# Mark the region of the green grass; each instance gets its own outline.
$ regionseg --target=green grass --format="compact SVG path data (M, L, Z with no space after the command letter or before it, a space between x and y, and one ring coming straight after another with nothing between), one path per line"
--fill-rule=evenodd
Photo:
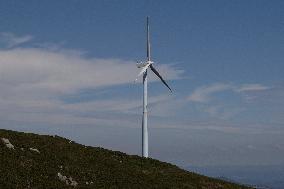
M160 188L164 189L171 188L214 189L220 188L237 189L246 187L211 178L183 170L174 165L149 158L144 158L106 149L81 145L58 136L48 136L4 130L0 130L0 138L7 138L15 146L15 150L7 148L5 144L0 140L0 189L29 188L37 189L42 188L62 189L75 187L68 185L64 182L59 180L58 175L59 171L63 175L70 177L78 183L77 188L117 188L130 189L141 188L145 189L152 188ZM29 150L29 148L35 148L41 152L39 153Z

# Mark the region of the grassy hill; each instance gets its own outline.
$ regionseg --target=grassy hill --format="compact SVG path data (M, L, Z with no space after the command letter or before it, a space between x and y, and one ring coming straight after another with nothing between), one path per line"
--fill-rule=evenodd
M128 189L142 188L146 189L151 188L189 188L196 189L200 188L204 189L223 188L234 189L246 187L207 177L186 171L168 163L161 162L157 160L142 158L138 156L129 155L120 152L107 150L102 148L92 147L82 145L58 136L49 136L3 130L0 129L0 189L25 188L31 188L35 189L42 188L51 188L55 189L72 188L119 188Z

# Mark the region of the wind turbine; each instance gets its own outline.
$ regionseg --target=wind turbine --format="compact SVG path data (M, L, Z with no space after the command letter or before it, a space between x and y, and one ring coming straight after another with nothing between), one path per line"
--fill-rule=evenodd
M147 158L148 156L148 136L147 117L147 71L149 67L154 73L154 74L158 76L159 78L168 89L172 92L171 88L169 86L162 77L159 73L153 66L154 61L151 61L150 41L149 26L149 17L147 17L147 22L146 26L147 34L147 59L145 62L141 62L137 63L137 67L140 68L141 68L141 70L138 75L136 81L143 73L143 109L142 128L142 156Z

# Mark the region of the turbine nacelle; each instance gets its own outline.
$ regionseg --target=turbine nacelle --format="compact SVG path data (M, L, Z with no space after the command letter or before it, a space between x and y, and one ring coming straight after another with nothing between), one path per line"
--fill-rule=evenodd
M140 61L139 63L137 60L137 65L136 63L137 68L142 68L149 65L155 63L151 61L146 61L144 62Z

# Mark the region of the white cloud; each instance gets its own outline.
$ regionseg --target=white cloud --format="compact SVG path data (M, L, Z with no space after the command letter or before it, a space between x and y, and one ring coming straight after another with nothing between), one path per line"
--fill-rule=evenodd
M3 43L5 47L10 48L14 47L27 42L31 40L32 40L33 37L29 35L19 36L14 35L16 34L6 32L2 32L1 34L0 32L0 44Z
M49 51L42 49L15 49L3 51L0 51L0 63L1 85L13 85L25 90L41 90L58 93L68 93L76 91L80 89L89 88L96 88L129 83L133 82L138 71L135 66L135 62L116 59L88 59L76 54ZM179 79L181 71L176 69L170 65L162 65L160 70L163 70L164 74L167 79ZM157 80L155 77L149 80L152 81Z
M47 123L89 123L104 123L109 121L104 119L80 117L79 113L90 111L108 111L127 112L134 108L138 108L141 104L140 96L136 98L140 100L130 100L123 96L100 100L94 99L87 103L79 103L69 104L59 100L61 96L72 94L77 95L79 91L87 89L99 90L103 88L119 85L128 84L133 85L135 77L138 72L135 62L118 59L105 59L87 58L79 51L60 49L53 50L42 48L16 48L12 49L0 50L0 120L32 121ZM173 65L157 65L157 69L161 70L162 75L169 80L181 78L182 71L177 69ZM149 103L153 103L163 101L168 96L157 96L149 99ZM150 83L159 79L155 77L149 77Z

